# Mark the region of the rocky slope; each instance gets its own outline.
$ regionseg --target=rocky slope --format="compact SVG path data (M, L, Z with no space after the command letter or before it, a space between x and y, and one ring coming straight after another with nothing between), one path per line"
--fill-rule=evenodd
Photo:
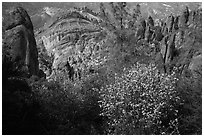
M61 11L56 13L56 14L49 23L47 23L43 29L37 34L37 38L38 44L45 48L48 54L54 56L54 60L52 65L52 69L47 72L48 76L51 72L52 76L57 72L62 71L66 71L69 73L71 80L74 77L79 77L86 71L90 71L97 66L97 63L92 61L95 59L100 59L104 61L99 55L105 48L104 44L108 38L118 36L110 31L118 33L117 26L116 24L107 24L108 20L100 16L100 13L89 12L88 8L76 8L74 9ZM201 43L197 41L192 37L193 33L200 33L199 29L201 24L201 10L195 11L190 12L189 8L185 8L180 15L172 14L168 16L165 20L157 20L157 18L150 16L146 19L140 18L136 23L134 27L127 26L127 32L131 28L133 35L136 35L131 38L136 40L134 44L138 46L135 47L136 49L139 47L145 48L141 45L149 45L148 48L152 46L158 50L151 57L156 62L160 60L159 64L164 72L169 72L169 65L172 64L173 60L177 62L177 66L186 66L183 65L189 61L183 61L184 64L179 64L176 60L182 55L185 49L189 48L188 45L196 44L199 48L194 51L193 55L201 55ZM138 52L147 52L148 49L143 50L145 51L138 50ZM106 9L107 13L111 12L110 8ZM190 53L186 53L186 56L191 56ZM111 30L111 25L115 25ZM113 21L111 18L109 21ZM127 34L121 34L125 36ZM175 55L178 53L180 55Z
M105 11L108 17L108 18L101 17L100 3L91 3L93 7L83 7L86 3L72 3L71 5L76 7L68 10L64 8L59 4L55 7L43 7L40 13L33 12L32 18L38 23L33 23L40 28L36 30L35 35L38 47L40 67L46 73L49 78L53 77L56 73L67 72L69 75L70 79L79 78L86 73L95 72L99 67L105 63L108 56L103 53L109 49L116 39L120 40L127 45L134 45L132 51L137 50L137 53L144 54L139 57L131 57L134 58L142 58L138 60L144 60L145 56L151 57L145 61L153 60L153 62L157 62L162 70L166 72L169 65L173 62L180 66L186 66L179 64L176 60L182 55L185 51L186 56L190 56L190 60L196 55L200 55L201 43L195 40L196 38L192 38L191 36L200 32L201 13L201 9L195 10L193 9L200 8L200 3L140 3L139 9L138 8L137 3L127 3L126 10L128 13L126 18L123 23L125 30L121 31L114 19L113 6L108 3L104 3ZM191 56L186 50L194 44L198 45L199 48ZM140 17L136 20L132 18L137 14L137 10L140 10ZM127 35L129 43L123 41ZM77 8L78 5L84 8ZM151 53L152 48L155 52ZM184 6L188 6L187 10ZM134 26L130 26L132 22ZM191 44L187 42L191 40ZM188 61L180 61L184 63Z
M54 60L52 66L52 75L57 72L62 71L68 71L70 75L70 78L76 77L80 77L81 73L91 61L89 58L96 54L100 49L101 44L106 37L105 31L94 22L100 19L95 16L85 12L83 12L77 9L72 9L59 14L55 16L53 20L48 24L45 25L42 32L38 34L36 38L38 42L38 45L44 46L48 54L54 56Z

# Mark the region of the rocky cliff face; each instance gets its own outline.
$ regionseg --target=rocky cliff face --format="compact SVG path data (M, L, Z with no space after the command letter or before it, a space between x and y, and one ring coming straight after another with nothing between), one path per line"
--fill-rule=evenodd
M54 60L52 64L52 70L47 70L46 66L43 69L43 63L41 63L42 69L49 71L53 71L50 77L54 76L58 72L64 71L68 72L71 79L80 77L81 73L85 73L85 70L92 68L87 68L88 66L91 67L90 63L92 62L91 57L99 53L100 47L105 39L106 38L105 31L95 23L99 18L86 12L82 12L81 10L76 9L72 9L54 17L52 22L44 27L44 31L37 35L38 45L44 46L46 50L48 55L54 55ZM49 74L49 72L46 73Z
M49 56L53 56L53 61L51 66L47 67L44 59L40 58L40 66L46 73L49 78L54 77L56 73L63 72L68 72L70 79L79 78L87 72L94 71L94 68L97 68L99 64L102 64L101 52L104 51L105 47L110 45L105 44L108 38L115 37L111 35L118 32L117 27L112 24L107 25L109 20L102 18L101 19L101 15L85 8L75 8L68 10L61 10L53 15L52 20L43 27L36 35L37 41L40 48L44 47L47 55ZM143 45L150 45L149 48L153 45L155 49L156 53L154 54L160 54L155 57L154 61L160 60L160 67L162 63L164 66L159 68L162 68L165 73L171 71L172 67L169 67L183 54L184 50L188 48L189 43L185 42L190 39L193 40L189 33L193 29L197 28L196 32L199 32L199 22L201 22L200 18L201 14L201 10L195 11L191 11L187 8L179 15L174 15L172 14L167 17L166 20L154 19L150 16L146 19L138 17L137 25L131 28L131 33L133 30L135 36L131 39L135 39L135 48L141 47ZM128 22L125 28L128 32ZM127 34L121 34L125 38ZM200 55L199 49L196 54ZM197 46L202 43L197 42ZM187 52L185 56L190 56ZM139 50L138 50L138 52L144 52ZM114 33L111 33L112 30ZM180 64L181 66L184 64Z
M3 64L8 64L9 62L13 65L9 66L13 68L8 68L4 67L5 71L8 69L20 70L21 71L27 75L38 75L39 73L38 53L35 39L33 31L33 26L29 16L26 11L22 8L21 7L17 7L10 10L6 17L5 17L3 21L3 25L5 32L3 38Z

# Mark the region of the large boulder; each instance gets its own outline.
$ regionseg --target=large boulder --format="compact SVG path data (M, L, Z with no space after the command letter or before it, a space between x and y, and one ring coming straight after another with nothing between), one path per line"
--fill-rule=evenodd
M10 10L7 16L4 20L4 24L7 24L3 26L6 30L4 34L3 45L3 61L4 65L9 62L13 65L9 66L15 69L16 69L21 72L27 76L36 75L38 75L39 71L38 57L38 53L33 31L33 26L29 16L26 11L22 8L21 7L17 7Z

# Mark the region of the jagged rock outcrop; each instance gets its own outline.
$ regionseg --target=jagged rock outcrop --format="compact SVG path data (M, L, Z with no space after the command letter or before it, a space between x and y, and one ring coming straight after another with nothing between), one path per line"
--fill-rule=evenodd
M107 34L108 30L112 34L120 36L115 38L122 43L127 39L117 27L114 23L111 24L109 19L106 17L106 13L100 12L102 13L94 14L85 11L79 8L74 9L66 10L56 14L48 24L37 34L38 44L43 46L46 50L48 55L53 57L53 61L47 76L54 77L56 73L63 72L67 72L70 79L78 78L82 76L86 71L91 70L98 64L95 60L100 60L99 54L103 47L103 43L107 40L108 37L114 37ZM195 22L197 13L189 13L187 8L182 15L176 16L172 14L167 18L166 23L164 20L154 21L153 17L149 16L146 20L137 20L134 27L130 30L134 31L135 44L139 47L135 47L138 53L137 54L143 55L140 53L140 49L146 49L143 45L147 46L150 52L154 51L162 53L160 55L158 54L157 58L162 57L162 59L158 59L164 63L162 68L167 69L164 71L168 71L172 70L167 66L171 66L172 62L175 58L183 49L183 44L186 38L185 37L189 32L184 29L189 29L187 25L192 26ZM124 27L124 32L127 31L128 27ZM47 71L47 67L41 68ZM147 53L149 57L152 54ZM156 48L156 51L151 49ZM197 25L193 25L194 27ZM142 51L146 52L145 50Z
M147 22L148 26L153 27L154 25L154 21L152 17L150 15L147 20Z
M174 57L175 49L175 34L174 34L172 35L171 35L169 40L167 44L168 44L166 48L166 53L164 57L165 63L168 67L167 68L167 72L170 72L171 70L169 67L170 64Z
M190 15L188 7L186 7L182 15L180 16L179 21L179 27L181 28L182 27L186 27L187 23L189 19L189 15Z
M82 74L80 73L85 73L85 69L89 69L92 65L91 66L92 58L98 53L101 48L101 45L106 36L105 31L101 27L97 26L97 21L98 23L99 18L91 14L86 12L82 12L81 9L71 9L55 16L53 21L48 25L44 27L45 31L37 35L38 43L42 45L46 48L48 55L53 55L54 59L52 65L52 71L51 75L46 75L50 78L55 77L57 73L64 72L68 73L70 79L79 78Z
M140 39L144 39L145 37L146 26L147 26L146 22L144 18L140 18L139 21L136 32L136 36L138 40Z
M145 39L148 43L149 42L152 40L153 32L154 31L152 31L150 26L148 26L145 32Z
M179 24L179 16L176 16L174 20L173 28L174 30L175 31L179 29L178 22Z
M153 38L154 36L153 40L157 41L161 41L163 39L162 28L159 26L155 26L154 29L154 34Z
M170 15L167 19L166 24L167 22L168 33L171 33L173 29L174 20L174 16L172 15Z
M22 8L21 7L17 7L10 10L7 17L4 20L5 27L4 25L5 30L6 30L4 35L3 44L3 62L4 64L8 63L8 60L12 65L13 69L18 69L18 70L23 72L27 75L29 76L33 75L37 75L39 74L38 53L34 36L33 30L33 26L29 16L26 11Z
M166 21L162 23L159 23L156 19L155 22L155 27L153 22L152 24L153 18L148 17L147 21L147 28L145 32L145 38L146 42L152 45L152 43L157 43L159 42L160 51L161 55L157 53L155 61L156 60L160 62L160 65L163 59L163 61L164 67L160 67L160 68L164 68L164 72L170 72L175 64L183 64L180 62L187 62L182 66L186 66L186 68L190 68L192 70L193 63L192 62L195 62L193 58L193 54L200 54L200 46L202 41L200 40L201 30L199 30L199 28L201 29L201 10L193 11L189 12L188 7L186 7L183 13L180 15L174 17L171 13L171 15L167 17ZM197 38L197 45L196 47L194 42L192 41L196 41ZM191 62L190 67L187 67L190 63L188 62ZM162 57L162 59L158 58ZM196 53L191 53L194 52ZM175 61L178 60L180 61Z

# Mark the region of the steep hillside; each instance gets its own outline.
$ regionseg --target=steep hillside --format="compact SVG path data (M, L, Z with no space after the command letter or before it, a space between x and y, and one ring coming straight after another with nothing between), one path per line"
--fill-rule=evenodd
M178 68L181 64L179 66L175 61L180 56L182 56L185 49L185 46L189 40L193 43L192 33L196 33L196 39L200 39L197 33L201 33L198 28L201 28L200 11L189 11L189 8L183 10L183 12L179 11L168 16L164 15L166 19L158 19L155 15L150 13L147 19L143 17L142 10L141 10L143 6L148 5L143 3L131 13L127 2L127 8L125 8L124 13L119 13L124 15L122 24L121 24L113 10L116 8L114 4L108 4L106 3L100 6L100 12L95 12L87 8L75 8L68 10L46 9L53 11L52 17L45 25L41 30L36 32L39 49L43 49L42 46L46 49L48 56L52 56L54 59L52 67L46 68L45 64L41 63L44 70L48 70L48 74L52 73L51 77L60 70L64 69L70 73L70 78L77 77L90 71L95 72L98 64L107 63L108 59L117 57L117 55L121 54L125 60L119 59L124 67L127 62L127 57L130 62L141 61L144 63L157 62L161 70L167 72L166 68L167 64L172 64L173 59L175 64L176 63ZM201 43L196 41L198 47L194 54L199 56L201 49ZM158 5L154 7L162 7ZM41 52L42 55L46 53ZM164 5L166 4L160 3L158 3ZM191 29L197 29L194 31Z
M202 10L201 3L167 3L163 2L149 3L130 3L122 2L96 3L74 3L3 3L3 56L2 60L3 76L3 89L2 93L3 103L3 134L44 134L51 135L55 134L82 135L97 134L114 135L171 135L202 134ZM17 4L26 8L28 12L21 7L9 9Z

